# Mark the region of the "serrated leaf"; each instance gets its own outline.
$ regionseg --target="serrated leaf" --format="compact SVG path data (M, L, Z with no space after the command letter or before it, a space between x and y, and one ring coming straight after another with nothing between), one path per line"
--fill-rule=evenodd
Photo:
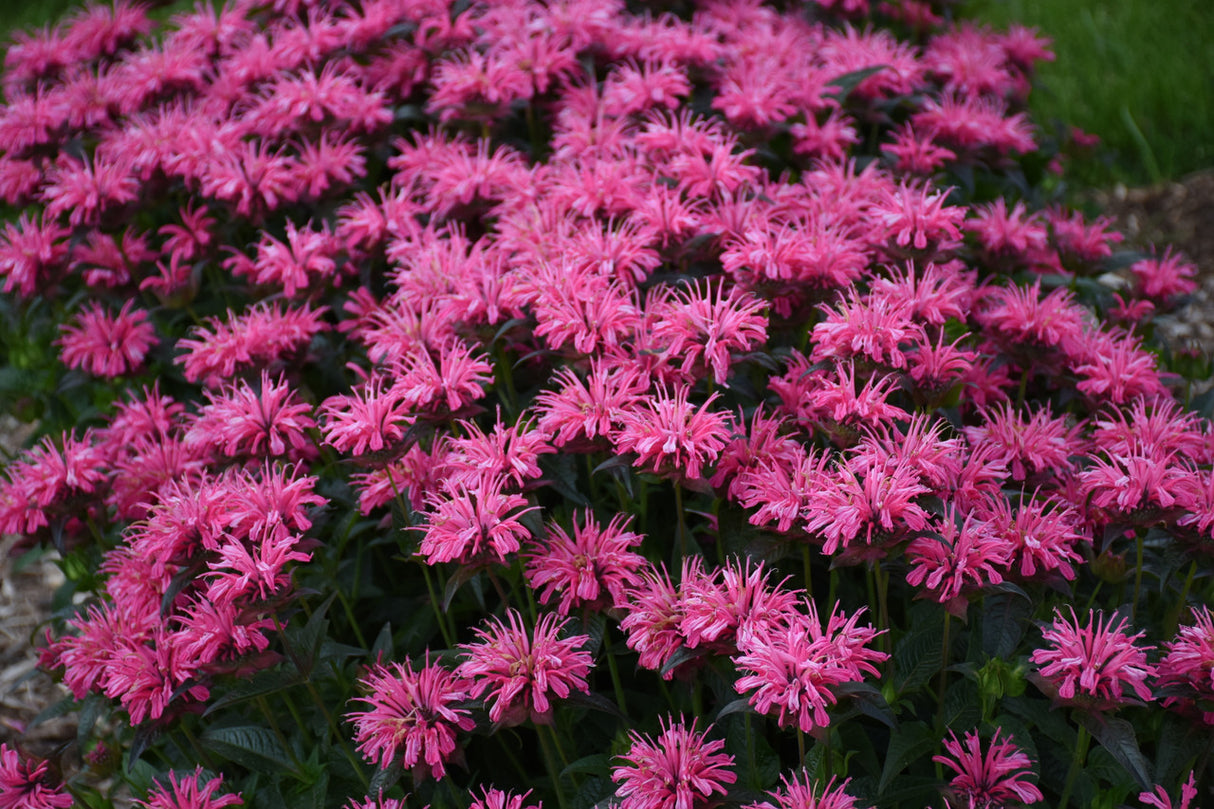
M831 691L838 699L851 698L860 712L884 724L892 729L897 725L897 719L881 691L868 682L859 681L842 683L831 686Z
M855 88L867 78L883 70L888 69L889 65L877 65L850 72L834 78L829 81L827 86L837 88L835 92L826 94L828 97L832 97L841 103L845 101Z
M131 743L128 748L126 763L129 772L134 763L138 761L151 744L161 734L161 729L153 725L146 724L137 728Z
M561 772L560 778L576 774L586 774L600 776L608 775L611 757L607 754L601 753L586 756L576 760L567 765Z
M1011 655L1018 646L1027 626L1027 621L1031 614L1032 603L1012 593L996 593L985 597L982 619L982 651L990 658L1002 658Z
M901 724L893 730L887 750L884 767L877 788L879 794L884 797L894 778L902 772L909 763L934 749L938 740L926 724L920 720Z
M390 622L385 622L374 642L370 651L370 656L373 661L386 660L392 660L395 656L395 647L391 624Z
M1141 789L1150 790L1153 786L1148 764L1140 749L1133 726L1126 720L1115 717L1109 717L1080 711L1076 713L1077 721L1085 727L1091 734L1126 770L1134 779Z
M286 633L287 640L291 654L289 655L301 669L301 674L305 677L309 677L319 656L322 644L327 635L328 628L327 611L338 595L335 591L314 611L302 628L289 628Z
M926 684L942 665L943 619L920 621L911 625L917 627L906 634L895 647L894 656L895 686L899 693L912 691Z
M108 700L98 694L90 693L83 701L79 714L77 733L77 744L82 749L86 749L86 743L95 726L108 704Z
M209 702L203 716L208 716L221 709L243 701L280 692L297 685L303 684L304 680L299 672L288 669L275 668L258 672L249 679L241 682L226 692Z
M601 694L594 692L585 693L579 692L571 692L566 701L573 706L589 708L611 714L627 722L627 717L621 712L615 702Z
M372 776L368 790L368 795L378 795L394 786L400 779L404 773L402 756L395 756L387 768L378 768Z
M715 721L719 721L723 718L730 715L738 713L754 712L748 698L743 697L738 699L733 700L725 705L718 713Z
M478 576L484 568L473 565L462 565L448 581L445 588L441 605L442 612L447 612L454 597L462 586Z
M237 727L210 728L200 736L200 743L204 749L251 770L261 772L287 772L299 775L286 751L272 732L260 726L246 725Z
M660 669L659 673L664 676L680 665L703 656L703 652L698 649L692 649L685 646L680 646L670 657Z

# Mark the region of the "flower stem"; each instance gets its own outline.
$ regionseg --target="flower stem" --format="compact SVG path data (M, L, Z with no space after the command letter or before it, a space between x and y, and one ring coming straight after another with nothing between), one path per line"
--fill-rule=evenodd
M812 571L809 545L806 543L802 543L802 556L806 595L812 600L813 596L812 577Z
M941 651L941 664L938 682L938 724L941 729L946 728L945 721L944 709L947 678L947 671L949 663L951 647L950 645L951 613L945 610Z
M542 726L537 726L537 731L546 765L550 776L560 809L569 809L560 781L560 772L557 768L555 759L550 742L545 734Z
M1136 618L1142 586L1144 554L1144 546L1145 540L1140 530L1136 537L1136 560L1135 583L1134 595L1131 614L1131 623L1136 622Z
M610 627L605 627L603 634L604 652L607 659L610 674L617 703L621 713L627 716L627 706L617 663L613 654L610 637Z
M455 649L455 642L454 633L447 623L447 618L440 608L440 600L429 571L429 564L422 560L419 560L429 595L429 600L434 611L435 617L448 648Z
M1090 735L1085 727L1080 726L1078 730L1078 739L1061 798L1058 804L1058 809L1066 809L1077 777L1084 764L1090 740Z
M688 543L687 538L687 529L685 520L682 489L681 484L676 482L674 485L675 501L675 506L677 514L677 529L678 543L680 559L686 559L688 554L687 547Z

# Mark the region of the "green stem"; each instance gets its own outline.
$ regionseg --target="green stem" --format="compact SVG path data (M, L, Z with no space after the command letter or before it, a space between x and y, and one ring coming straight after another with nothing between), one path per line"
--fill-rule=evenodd
M302 766L292 747L288 742L273 714L264 695L259 695L256 700L261 712L269 724L278 741L290 759L297 776L302 774Z
M354 751L347 736L341 730L325 702L321 697L312 681L310 676L304 675L303 682L313 702L324 717L331 734L342 750L365 789L369 788L370 782L363 770L362 765ZM275 627L287 656L300 674L304 674L305 670L288 640L281 623L276 614L273 618Z
M805 738L805 734L798 725L797 730L798 762L798 767L803 767L805 762L806 753Z
M189 728L188 724L182 723L181 728L182 732L197 755L202 764L209 770L213 771L217 771L209 756L199 743L197 739Z
M945 726L944 705L947 680L947 671L949 663L951 648L950 643L951 613L945 611L941 652L941 667L939 672L938 691L938 725L942 733Z
M537 726L537 734L539 738L543 755L556 795L558 804L561 809L569 809L560 780L560 772L556 767L556 761L550 744L543 730L543 726Z
M802 557L806 594L812 601L813 595L811 559L809 545L806 543L802 543Z
M675 499L675 506L677 514L677 534L680 559L686 559L688 554L687 545L687 530L685 521L682 489L681 484L676 482L674 485Z
M745 711L745 732L747 743L748 773L749 786L756 789L760 786L758 782L756 762L756 755L754 737L752 729L752 715L751 711Z
M1080 726L1078 730L1078 738L1071 764L1067 775L1063 792L1057 809L1066 809L1076 780L1085 760L1090 740L1090 735L1085 727Z
M1187 602L1187 598L1194 580L1197 565L1196 560L1192 560L1188 572L1179 597L1165 628L1168 635L1173 637L1176 633L1180 619Z
M610 636L610 627L605 627L603 635L604 651L606 657L615 695L620 712L626 716L628 715L627 707L617 662L612 651Z
M448 649L454 649L456 644L453 630L448 626L447 617L440 608L440 600L433 583L429 570L429 564L424 561L419 560L429 595L429 599L442 635Z
M1136 537L1136 561L1135 584L1134 595L1131 614L1131 623L1135 623L1141 592L1143 575L1144 549L1145 540L1141 532L1137 532Z

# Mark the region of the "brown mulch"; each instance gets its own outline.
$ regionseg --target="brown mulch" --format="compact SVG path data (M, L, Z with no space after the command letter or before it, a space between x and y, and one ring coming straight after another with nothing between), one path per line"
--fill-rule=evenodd
M1196 349L1208 357L1214 356L1214 170L1206 170L1188 176L1178 181L1147 188L1128 189L1120 187L1093 195L1093 201L1104 214L1114 217L1117 229L1126 235L1127 244L1141 248L1173 246L1197 266L1199 287L1187 304L1177 311L1157 318L1157 327L1162 337L1177 348L1187 347Z

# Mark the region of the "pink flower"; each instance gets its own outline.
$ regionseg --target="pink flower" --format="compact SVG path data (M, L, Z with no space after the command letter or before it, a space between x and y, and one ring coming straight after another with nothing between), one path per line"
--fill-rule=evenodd
M213 388L235 375L237 369L267 365L290 358L295 352L306 348L316 334L329 328L322 320L326 307L314 309L306 305L289 307L262 302L240 313L229 310L226 320L211 317L191 330L191 338L177 340L176 348L185 352L174 360L182 366L187 381L200 382Z
M500 477L483 477L447 483L447 491L431 498L426 525L418 530L425 531L418 552L430 564L457 560L462 564L490 561L503 562L520 548L521 542L529 536L529 531L520 521L520 516L539 507L531 506L521 494L505 492L505 480Z
M641 571L641 583L629 589L627 596L628 611L619 626L627 635L626 646L639 654L638 663L641 667L655 671L661 670L676 651L685 646L685 640L679 629L683 614L681 599L664 565L657 567L650 565ZM662 677L668 681L673 678L677 666L664 672Z
M945 513L934 525L936 535L916 537L907 547L906 555L911 568L905 579L912 586L921 586L936 600L958 615L964 615L967 594L1003 581L1002 573L1012 561L1013 548L1010 540L995 530L993 526L970 513L961 518L950 504Z
M203 407L186 435L186 443L206 447L229 457L281 457L289 454L293 457L305 457L313 451L312 440L307 431L317 425L311 417L312 406L299 401L284 377L272 382L269 375L263 369L257 389L243 380L216 393L205 391L210 403Z
M733 287L726 294L723 283L715 285L706 284L702 290L698 282L687 288L673 290L657 304L652 296L647 304L650 312L658 311L658 319L652 328L652 337L662 347L663 353L677 363L682 377L692 382L710 371L716 384L726 384L733 353L742 353L764 343L767 337L767 318L762 314L763 302L752 294Z
M149 350L158 343L155 328L148 320L148 313L144 310L131 310L135 300L128 300L116 315L111 315L98 304L87 306L78 313L70 325L61 326L62 335L57 342L62 348L61 358L68 367L82 369L96 376L111 378L130 373L140 368Z
M551 695L564 700L574 691L586 693L589 687L586 678L593 665L592 654L582 649L589 641L589 636L577 635L564 638L558 637L567 621L552 613L541 616L532 633L527 631L518 612L508 608L506 615L509 626L496 617L489 618L488 629L475 629L479 642L459 645L467 655L456 673L472 682L471 695L476 698L486 693L490 720L516 726L529 719L538 724L552 724Z
M1178 709L1186 712L1202 703L1208 704L1214 700L1214 619L1207 605L1200 608L1190 608L1194 624L1181 626L1175 639L1165 644L1165 654L1158 667L1158 686L1170 694L1164 700L1164 706ZM1207 725L1214 725L1214 712L1201 708L1199 712Z
M681 718L677 722L671 717L661 724L662 732L656 740L630 730L631 747L628 753L620 757L626 763L613 768L612 780L620 784L617 790L620 809L693 809L707 805L714 793L726 794L726 785L734 783L738 777L732 770L733 756L722 752L724 741L706 739L711 727L701 735L696 732L696 719L688 729Z
M1154 793L1144 792L1139 794L1139 800L1145 805L1159 809L1189 809L1191 803L1198 793L1195 783L1195 771L1190 771L1188 779L1181 787L1181 796L1179 805L1174 804L1164 786L1156 786Z
M736 641L741 654L733 659L741 675L733 686L739 694L750 693L749 702L759 713L775 716L780 727L794 725L805 732L831 724L827 708L839 700L831 688L846 683L862 681L866 675L880 676L876 666L888 658L885 653L866 647L880 634L870 626L858 626L863 609L849 616L838 612L838 604L834 605L823 626L814 602L807 600L808 614L790 610L785 612L783 620L772 626L746 625Z
M1032 804L1042 800L1043 796L1039 789L1027 779L1032 774L1033 764L1029 757L1014 745L1011 737L1000 740L1001 727L995 732L984 753L982 741L976 731L967 732L963 741L959 741L950 729L950 738L942 741L948 755L935 755L933 761L946 765L958 773L951 781L951 791L963 805L972 809L996 809L1013 804Z
M378 664L360 682L368 696L355 698L369 706L367 710L348 714L355 727L354 740L363 756L385 769L400 755L404 767L412 768L419 780L431 775L441 779L446 773L445 765L457 756L456 735L459 730L470 731L475 725L468 710L458 706L469 698L470 683L437 663L431 664L428 652L421 669L415 671L409 659L386 667Z
M825 784L816 783L807 771L802 770L791 777L781 775L782 788L768 794L775 802L765 801L745 806L742 809L856 809L856 799L845 791L851 779L845 779L836 786L834 776Z
M637 406L621 411L620 418L622 425L612 438L618 452L637 454L634 465L656 474L670 476L683 480L699 480L705 476L705 465L716 460L729 435L726 415L709 409L719 395L713 393L698 409L688 401L690 389L680 387L671 393L663 389L652 399L639 402Z
M222 786L223 780L221 776L202 782L203 769L200 765L192 774L183 775L179 779L175 772L170 772L168 789L157 780L146 801L135 801L145 809L221 809L226 806L244 804L240 794L215 795L216 791Z
M18 751L0 742L0 807L7 809L65 809L74 805L75 801L70 793L48 786L45 781L49 764L44 761L37 764L23 761Z
M492 787L482 787L482 793L478 796L475 792L471 793L471 800L468 809L542 809L543 805L541 801L534 804L525 804L526 799L531 795L531 789L521 794L516 794L511 791L505 791Z
M547 539L530 550L526 567L527 583L537 592L540 602L545 605L559 597L557 608L560 615L568 615L575 607L585 607L593 610L624 603L625 588L641 583L639 571L645 563L645 558L631 550L641 544L643 536L626 529L632 520L631 515L616 514L604 529L588 510L582 514L580 522L575 516L573 538L569 536L561 525L550 522Z
M1029 659L1040 666L1040 674L1058 689L1058 697L1064 702L1091 705L1099 709L1117 708L1130 702L1132 698L1125 693L1128 688L1141 700L1149 702L1153 698L1145 680L1156 675L1156 667L1146 663L1146 652L1154 647L1140 647L1134 643L1146 633L1128 634L1128 620L1122 617L1114 626L1114 616L1105 620L1103 614L1091 611L1086 625L1081 627L1073 610L1069 621L1056 609L1053 625L1042 633L1047 646L1036 649Z

